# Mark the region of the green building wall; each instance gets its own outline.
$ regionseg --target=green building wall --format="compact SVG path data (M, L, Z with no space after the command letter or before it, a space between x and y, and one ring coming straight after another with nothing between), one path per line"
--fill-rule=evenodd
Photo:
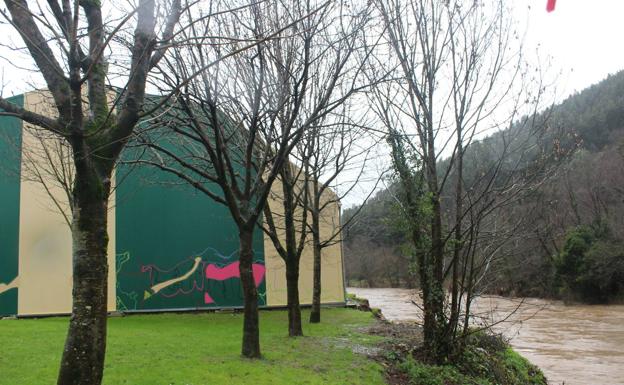
M21 141L22 123L19 119L7 116L0 116L0 161L0 203L0 253L0 316L17 314L18 289L11 284L18 278L19 229L20 170L21 158L20 153ZM23 95L7 99L13 103L23 107Z
M243 296L238 271L238 230L227 208L200 192L162 171L146 166L119 166L116 177L118 184L116 191L117 311L212 308L217 307L222 308L243 306ZM254 239L254 271L259 293L259 305L266 305L266 300L263 232L258 227Z

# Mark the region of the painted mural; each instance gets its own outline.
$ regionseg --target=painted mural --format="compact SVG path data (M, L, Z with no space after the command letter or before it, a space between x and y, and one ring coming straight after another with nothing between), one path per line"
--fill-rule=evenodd
M117 186L116 227L117 311L142 310L243 307L243 297L238 268L238 229L227 208L164 172L145 166L122 167L117 170L117 180L122 182ZM254 238L254 258L253 271L259 294L259 305L266 305L266 271L264 259L264 241L262 231L258 228Z
M225 255L212 248L208 248L202 252L185 258L170 266L161 266L151 263L129 263L132 258L129 252L118 254L117 259L117 311L164 309L211 308L237 307L243 305L243 295L240 281L238 252ZM259 293L259 306L266 306L265 267L262 259L256 259L252 266L254 280ZM139 286L144 286L142 292Z

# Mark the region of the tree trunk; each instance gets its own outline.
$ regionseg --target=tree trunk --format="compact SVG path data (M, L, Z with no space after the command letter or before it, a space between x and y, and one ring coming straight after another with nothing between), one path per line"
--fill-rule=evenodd
M433 129L429 125L427 142L428 148L428 153L425 159L427 182L431 196L431 258L427 267L433 271L427 271L433 275L428 290L431 315L430 319L433 338L428 345L432 348L432 354L438 362L443 362L448 353L448 347L445 340L446 324L444 308L445 295L444 288L444 245L442 233L442 213L437 172L437 163L435 155L435 150ZM427 335L425 335L425 344L427 345ZM429 320L425 317L425 324Z
M286 268L287 290L287 301L288 313L289 333L289 337L303 336L300 305L298 285L299 279L299 265L298 261L294 261L291 263L287 264Z
M455 223L452 268L451 306L451 312L448 326L447 339L450 346L454 346L459 319L461 306L459 301L460 297L459 272L459 263L462 246L462 242L463 188L463 159L462 132L461 128L458 124L457 130L457 171L455 205Z
M291 337L303 335L301 320L300 302L298 286L299 278L299 271L301 251L298 246L303 246L304 239L302 238L298 245L297 238L295 212L298 204L295 195L295 186L297 183L297 177L293 175L290 164L286 163L280 171L281 182L283 195L285 242L285 248L280 253L286 265L287 297L288 319L288 332ZM305 227L305 217L301 219ZM300 231L306 231L303 227ZM304 206L302 210L307 210Z
M62 385L99 385L102 379L106 345L107 307L107 278L108 274L107 253L108 240L107 227L107 214L110 183L103 182L93 170L90 176L77 175L74 191L74 200L72 230L73 246L73 296L72 313L64 349L57 384Z
M239 253L239 266L240 278L243 290L244 298L244 318L243 333L242 356L248 358L260 358L261 354L260 350L259 331L258 296L252 269L253 261L253 227L248 229L241 229L239 232L240 248Z
M322 251L320 241L320 227L318 215L318 211L312 215L313 223L313 250L314 254L313 267L313 292L312 307L310 317L310 323L320 323L321 317L321 291L322 287L321 282L321 256Z
M432 286L433 276L427 252L419 249L421 240L420 237L419 229L416 228L412 230L412 239L417 251L418 264L419 268L420 284L422 293L423 307L423 328L424 344L427 351L436 351L436 342L435 313L433 309L432 296Z

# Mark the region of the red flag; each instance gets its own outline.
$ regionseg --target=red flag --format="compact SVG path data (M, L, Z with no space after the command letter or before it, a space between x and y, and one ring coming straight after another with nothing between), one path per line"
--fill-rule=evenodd
M547 12L550 12L554 11L555 7L556 0L548 0L546 8Z

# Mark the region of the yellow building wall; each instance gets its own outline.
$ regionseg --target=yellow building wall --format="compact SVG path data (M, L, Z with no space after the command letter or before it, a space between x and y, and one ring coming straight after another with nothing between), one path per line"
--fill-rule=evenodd
M343 266L341 242L339 235L334 244L323 249L322 254L321 280L322 284L321 299L322 303L341 303L345 301ZM285 263L276 250L270 238L265 233L264 238L264 246L266 273L266 293L268 306L285 306L287 302ZM309 234L307 243L302 253L300 263L299 291L301 304L311 304L313 292L313 250L311 242L311 235ZM327 239L333 235L340 226L340 206L337 202L329 205L322 214L321 223L321 239ZM273 213L276 227L280 226L279 219L283 212L281 180L277 179L273 184L268 202ZM327 190L324 199L335 199L335 195L331 190ZM284 239L283 233L280 238Z
M45 184L22 175L20 198L19 271L18 315L37 315L70 313L72 304L72 244L71 231L62 214L61 208L68 216L70 212L65 191L47 176ZM343 265L340 237L336 237L336 243L322 250L322 303L341 303L345 301ZM270 240L265 234L264 242L267 306L283 306L287 304L285 266ZM109 240L108 249L108 311L116 311L115 197L112 193L109 204L108 227ZM312 303L313 273L313 252L310 240L302 253L300 264L300 300L303 305ZM49 116L55 116L51 95L46 91L36 91L25 94L24 108ZM324 240L334 234L340 223L340 206L337 202L324 209L321 220L321 236ZM22 153L42 151L44 147L36 127L25 123L22 140ZM283 209L281 198L281 183L278 179L273 185L269 201L270 206L278 218ZM324 199L335 199L335 194L328 189ZM28 158L22 157L22 170L32 166L24 165ZM50 136L45 141L58 140Z
M23 175L27 169L34 170L32 162L44 162L44 158L36 155L43 150L42 141L59 140L54 138L43 138L32 125L24 124L22 140L22 176L20 196L19 271L18 315L70 313L72 306L72 244L71 231L60 210L56 205L54 199L59 204L64 212L70 215L66 192L53 179L48 173L42 173L45 183L36 180L34 175ZM115 230L114 195L109 203L108 228L109 239L108 250L109 273L108 292L108 306L111 311L116 309L115 292ZM51 96L46 91L35 91L25 95L24 108L53 117L56 113L50 104Z

